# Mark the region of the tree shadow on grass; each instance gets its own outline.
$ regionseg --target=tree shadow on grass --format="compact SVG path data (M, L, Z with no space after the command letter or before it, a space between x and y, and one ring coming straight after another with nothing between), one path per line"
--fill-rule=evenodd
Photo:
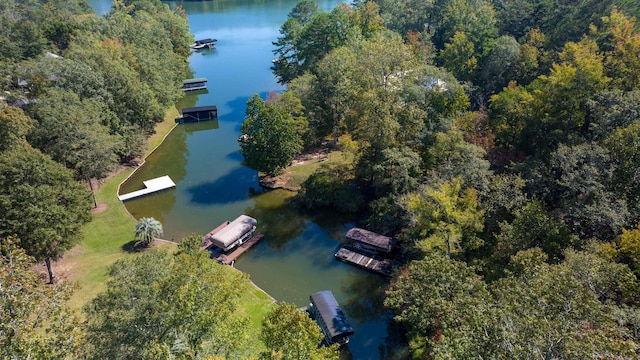
M122 245L121 248L124 251L128 253L136 253L151 249L152 246L148 246L141 243L140 242L139 240L134 239Z

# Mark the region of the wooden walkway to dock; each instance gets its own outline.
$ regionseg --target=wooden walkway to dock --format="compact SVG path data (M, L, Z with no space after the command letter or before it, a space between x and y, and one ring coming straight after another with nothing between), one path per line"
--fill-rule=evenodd
M174 187L177 186L176 185L169 176L165 175L165 176L144 181L145 189L140 190L118 196L119 200L124 201L156 192Z
M210 248L213 244L210 238L225 227L230 224L230 221L225 221L217 227L205 235L203 238L205 241L203 245L201 246L201 250L206 250Z
M386 276L391 276L393 271L393 260L374 255L372 256L355 251L347 246L342 246L335 255L338 260L355 265L364 269Z
M217 259L221 263L225 265L231 265L233 262L250 248L265 236L261 233L256 234L250 239L244 243L239 246L229 254L226 255L221 253L214 253L213 257Z

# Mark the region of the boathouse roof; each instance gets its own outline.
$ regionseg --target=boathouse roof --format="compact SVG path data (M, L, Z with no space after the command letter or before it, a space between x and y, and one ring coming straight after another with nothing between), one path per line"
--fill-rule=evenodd
M389 252L392 250L393 245L393 241L391 237L390 237L375 233L371 231L360 228L352 228L345 234L346 238L351 240L360 242L367 245L377 248L382 251Z
M328 330L332 339L338 337L354 335L354 331L349 323L343 311L330 290L323 290L310 295L311 302L316 308Z
M211 38L204 38L206 39L201 39L195 40L195 43L198 44L203 44L217 42L217 39Z
M209 81L205 78L192 78L194 79L189 79L183 80L183 84L184 84L203 83Z
M215 111L217 112L217 106L213 105L209 106L203 106L195 107L183 108L182 111L183 114L194 113L202 112Z
M225 250L243 236L254 229L257 224L257 220L246 215L241 215L216 233L210 237L214 245Z

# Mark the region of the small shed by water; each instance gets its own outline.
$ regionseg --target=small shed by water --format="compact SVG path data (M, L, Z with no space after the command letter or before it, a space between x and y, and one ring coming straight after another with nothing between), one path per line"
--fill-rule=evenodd
M357 249L373 252L390 253L394 246L394 240L390 237L375 233L371 231L359 228L352 228L345 234L346 238L355 242L354 247Z
M180 123L191 122L196 122L217 119L217 107L214 105L210 106L204 106L185 108L182 109L182 115L175 120Z
M354 335L354 331L347 319L345 314L330 290L323 290L310 295L310 303L308 310L310 314L317 322L325 336L325 342L329 345L336 343L341 344L345 344L349 342L349 336Z

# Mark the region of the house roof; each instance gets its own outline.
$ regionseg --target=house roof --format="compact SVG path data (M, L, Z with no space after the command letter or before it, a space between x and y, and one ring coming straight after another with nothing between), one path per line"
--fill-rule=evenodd
M354 334L354 330L348 322L346 316L330 290L323 290L310 295L310 299L312 303L317 309L330 334L331 338L338 336L349 336Z
M376 247L387 252L391 252L393 245L393 241L391 237L386 236L372 232L371 231L359 228L352 228L345 235L348 239L372 246Z

